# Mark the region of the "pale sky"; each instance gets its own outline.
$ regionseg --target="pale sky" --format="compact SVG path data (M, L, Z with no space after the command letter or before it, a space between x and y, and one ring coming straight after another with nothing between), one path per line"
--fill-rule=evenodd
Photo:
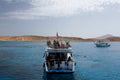
M120 36L120 0L0 0L0 35L14 35L18 36L23 35L29 35L48 36L55 36L57 31L61 36L68 36L77 37L88 38L101 36L107 34L111 34L115 36Z

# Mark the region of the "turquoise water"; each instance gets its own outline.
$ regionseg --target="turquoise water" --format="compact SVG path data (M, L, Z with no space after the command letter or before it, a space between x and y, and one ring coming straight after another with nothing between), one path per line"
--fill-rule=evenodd
M46 45L46 43L44 42L0 42L0 80L120 80L120 42L110 42L111 46L107 48L98 48L91 42L71 42L74 54L73 55L76 61L76 69L75 73L71 74L50 74L48 75L44 72L43 67L43 60L44 62L43 56Z

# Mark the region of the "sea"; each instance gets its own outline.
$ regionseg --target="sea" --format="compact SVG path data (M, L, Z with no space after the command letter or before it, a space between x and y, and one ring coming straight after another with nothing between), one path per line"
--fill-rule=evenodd
M45 70L44 72L43 64L44 60L43 56L45 52L46 46L46 42L32 42L6 41L1 41L0 44L0 80L120 80L120 42L110 42L111 46L109 47L100 48L96 47L94 43L92 42L70 42L71 45L73 50L73 56L76 62L75 72L71 74L46 74Z

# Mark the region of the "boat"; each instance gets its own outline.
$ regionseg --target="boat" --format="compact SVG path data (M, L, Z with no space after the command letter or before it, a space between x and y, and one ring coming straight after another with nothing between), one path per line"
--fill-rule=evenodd
M108 42L102 41L99 40L99 41L95 43L96 47L110 47L110 44Z
M46 51L45 49L44 60L44 68L45 72L50 73L73 73L75 70L75 66L76 64L74 59L73 58L72 49L68 42L64 45L63 45L62 41L60 46L59 43L59 42L54 40L52 46L51 43L52 42L48 41Z

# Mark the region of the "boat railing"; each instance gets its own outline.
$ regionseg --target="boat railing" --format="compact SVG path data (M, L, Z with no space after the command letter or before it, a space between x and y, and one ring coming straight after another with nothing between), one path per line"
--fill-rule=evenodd
M56 49L48 47L46 48L46 52L63 52L68 53L66 52L72 53L72 48L67 48L69 49L65 48L60 48Z

